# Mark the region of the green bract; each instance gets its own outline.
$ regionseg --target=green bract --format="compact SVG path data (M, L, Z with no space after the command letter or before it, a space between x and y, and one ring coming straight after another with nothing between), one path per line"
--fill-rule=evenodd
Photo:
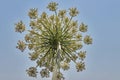
M38 72L37 69L38 67L43 68L40 72L41 76L44 77L49 77L49 73L52 72L53 72L53 80L58 80L64 79L63 75L60 71L62 70L60 69L66 70L70 69L70 62L73 61L76 65L76 67L77 71L81 71L85 69L84 59L86 56L86 51L82 52L81 49L83 47L84 43L87 44L92 44L92 38L89 36L88 35L84 37L82 32L86 32L88 28L85 24L81 23L79 26L78 21L73 20L73 17L77 16L78 13L77 8L70 8L69 11L70 18L68 15L67 17L67 10L59 10L57 13L57 6L58 4L54 2L51 2L47 7L49 10L54 12L56 12L51 15L49 15L45 12L43 12L38 18L38 9L33 8L32 10L31 8L28 14L30 18L30 22L29 26L32 28L30 30L26 30L29 32L25 35L25 44L23 41L19 41L17 47L19 49L22 51L24 51L26 47L27 46L30 52L28 53L30 54L29 56L30 60L35 61L36 61L36 67L30 67L27 71L28 75L32 77L36 77ZM25 29L23 23L24 22L18 22L20 23L16 24L16 32L23 32ZM81 52L78 52L79 51Z

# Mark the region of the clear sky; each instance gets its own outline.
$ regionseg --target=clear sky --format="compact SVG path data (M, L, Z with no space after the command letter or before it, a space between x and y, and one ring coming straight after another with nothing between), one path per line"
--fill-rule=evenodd
M62 9L67 9L71 7L77 7L80 12L80 13L77 17L77 19L81 22L85 22L88 26L88 32L93 38L93 44L89 46L86 46L87 53L86 62L86 70L82 72L78 73L72 63L70 71L64 72L66 79L67 80L120 80L120 0L52 0L53 1L55 1L59 3L59 8ZM48 11L46 8L47 5L51 0L0 0L0 80L52 80L50 79L42 79L39 75L37 79L28 77L28 76L25 71L28 67L32 66L35 63L31 63L31 62L28 57L27 50L23 53L16 49L16 44L19 39L23 39L23 36L18 33L14 33L14 24L20 20L22 20L27 24L28 24L29 18L27 15L28 10L31 8L38 8L40 12L44 11Z

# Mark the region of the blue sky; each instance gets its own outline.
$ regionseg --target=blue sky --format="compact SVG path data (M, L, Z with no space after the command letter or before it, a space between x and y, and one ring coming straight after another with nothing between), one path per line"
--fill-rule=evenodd
M31 8L38 8L40 12L44 11L48 11L46 8L47 4L52 1L55 1L59 3L59 8L62 9L67 9L71 7L77 7L80 12L76 19L77 19L81 22L85 22L88 26L89 29L88 32L93 38L93 44L90 46L86 46L87 53L86 62L86 70L80 73L76 72L76 70L73 63L71 67L70 71L64 72L66 79L67 80L120 80L120 41L120 35L119 37L120 31L120 0L28 0L0 0L0 51L0 80L52 80L50 79L42 79L39 75L37 79L28 77L25 71L28 67L32 66L34 63L31 62L28 57L27 50L23 53L16 49L16 44L19 39L23 39L23 36L18 33L14 33L14 24L20 20L22 20L27 24L28 24L29 18L27 15L28 10Z

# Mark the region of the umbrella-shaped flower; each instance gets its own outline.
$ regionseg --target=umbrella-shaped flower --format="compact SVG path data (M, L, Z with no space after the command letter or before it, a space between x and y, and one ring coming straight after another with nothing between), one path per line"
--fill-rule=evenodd
M88 44L92 44L92 39L89 35L83 36L84 35L88 28L84 23L78 24L78 21L74 20L73 18L78 15L79 11L78 12L77 8L71 8L70 7L69 12L67 15L67 11L68 10L58 10L58 3L52 2L50 3L49 3L47 7L49 10L55 12L51 15L49 15L45 12L44 12L38 16L38 9L36 9L34 8L29 11L28 15L30 18L30 22L29 26L32 28L26 31L28 31L25 36L25 42L23 41L19 41L17 47L19 49L23 52L26 48L27 46L29 50L29 56L30 60L35 61L36 61L36 67L30 67L27 71L28 75L32 77L36 77L38 72L37 69L38 68L42 68L42 70L38 73L40 73L42 77L49 77L50 72L53 72L53 76L52 80L60 80L64 79L62 72L61 74L61 69L66 70L70 69L70 62L73 61L76 65L76 67L77 71L81 71L85 69L85 65L83 61L85 57L86 51L82 52L82 49L83 45ZM16 24L15 31L18 32L22 33L25 29L25 26L22 21L21 21ZM71 16L68 16L69 13L69 15Z

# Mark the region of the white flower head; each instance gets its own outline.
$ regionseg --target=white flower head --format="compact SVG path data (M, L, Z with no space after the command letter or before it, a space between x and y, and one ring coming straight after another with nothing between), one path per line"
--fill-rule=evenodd
M84 43L88 45L91 44L92 44L92 38L90 36L86 35L84 38Z
M51 11L56 11L57 9L58 3L54 2L52 2L48 4L47 8Z
M41 77L47 77L45 78L49 77L49 70L47 69L42 69L40 73L41 75Z
M22 41L19 40L17 44L16 48L20 49L22 52L25 50L26 46L26 44Z
M20 21L16 24L14 25L16 25L15 30L16 32L20 32L21 33L25 31L25 23L24 25L22 21Z
M37 72L38 74L36 67L31 67L27 70L26 70L28 75L31 77L37 77Z
M79 30L82 32L87 32L87 28L88 29L87 25L86 25L83 23L81 23L80 27L79 25Z
M81 71L85 69L85 65L83 62L84 58L86 57L85 54L87 52L82 52L79 54L77 54L78 52L84 45L83 43L88 44L92 44L92 38L89 36L88 35L84 37L83 36L82 32L86 32L87 30L87 25L86 25L82 23L79 27L78 22L78 21L74 19L73 18L79 14L79 10L78 12L77 8L71 8L67 11L68 10L57 10L58 8L58 3L54 2L50 2L47 7L49 10L55 12L49 16L47 12L42 12L39 16L38 13L38 9L34 8L30 9L29 13L28 11L28 15L30 18L29 26L32 28L26 28L27 29L28 29L24 38L25 39L25 43L24 41L18 41L16 48L20 49L23 52L26 48L27 47L30 54L30 60L35 61L36 61L36 67L30 67L27 71L28 75L32 77L36 77L37 75L37 69L35 68L44 68L39 73L41 74L42 78L47 77L49 77L50 72L54 73L56 76L58 78L53 80L64 80L63 74L61 73L60 72L61 69L66 70L70 69L70 62L73 61L76 65L76 67L77 71ZM22 33L25 29L25 26L22 21L21 21L16 24L15 31L18 32ZM81 62L76 63L79 59Z
M84 60L86 56L86 51L81 51L78 53L78 57L79 56L81 60Z
M78 12L77 8L70 8L69 11L70 9L69 15L70 13L70 16L74 17L78 15L79 14L79 10Z
M64 70L68 70L70 68L70 64L66 62L61 62L61 68Z
M38 16L38 9L36 8L32 8L32 10L31 8L28 14L28 15L30 18L31 19L36 19Z
M85 70L85 66L84 62L77 62L76 65L77 72Z

